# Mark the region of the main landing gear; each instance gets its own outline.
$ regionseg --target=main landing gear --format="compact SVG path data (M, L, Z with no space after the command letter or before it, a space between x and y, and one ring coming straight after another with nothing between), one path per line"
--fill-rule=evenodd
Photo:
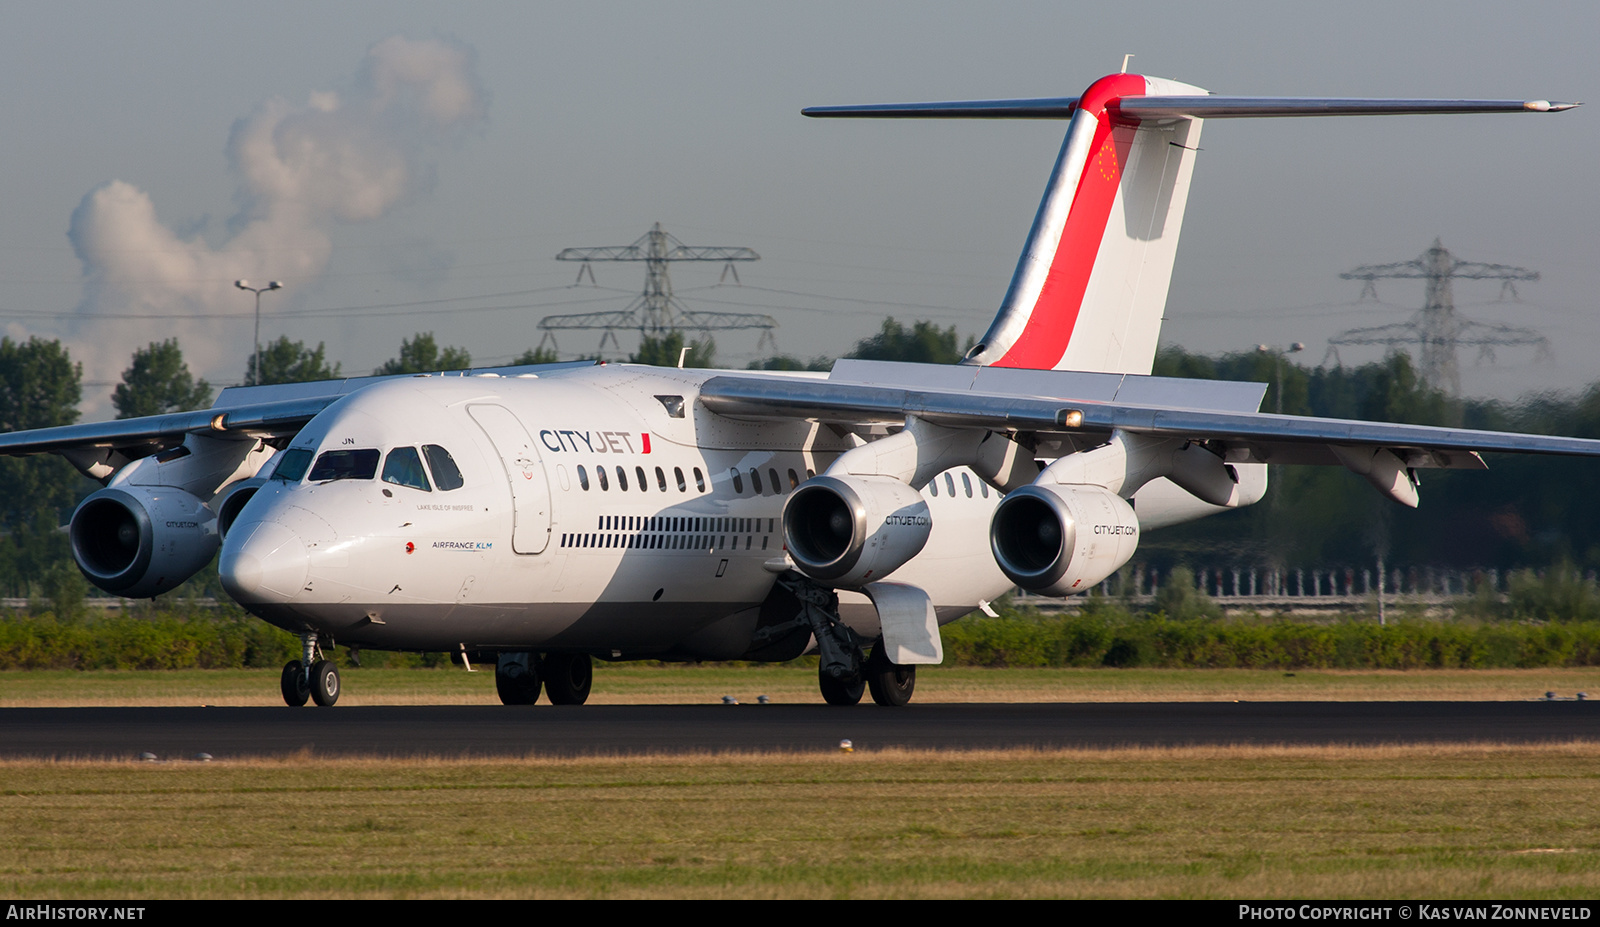
M532 705L538 702L541 687L553 705L581 705L588 699L592 686L592 662L589 654L551 653L542 657L529 652L503 652L498 655L496 670L496 689L504 705Z
M337 702L340 691L340 680L337 668L332 661L324 658L318 644L318 632L308 631L301 635L303 655L301 660L291 661L284 666L280 681L281 692L286 704L292 707L302 707L311 699L320 707L331 707Z
M880 706L897 707L906 705L911 699L915 686L915 666L895 664L889 661L882 637L873 642L871 659L863 657L865 639L845 625L839 616L837 593L794 571L788 571L777 580L799 600L802 609L793 622L767 629L767 633L774 636L792 626L808 626L816 640L820 658L818 674L819 688L827 704L845 706L858 704L865 691L870 690L874 702Z

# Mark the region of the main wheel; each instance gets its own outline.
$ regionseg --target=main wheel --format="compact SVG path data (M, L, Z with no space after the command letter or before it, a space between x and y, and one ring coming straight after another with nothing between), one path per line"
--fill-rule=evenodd
M551 653L542 660L545 691L551 703L557 705L580 705L586 702L592 687L592 662L589 654Z
M875 646L865 669L866 681L875 703L881 706L898 707L906 705L911 699L915 686L915 666L892 664L887 658L885 646L880 639Z
M305 676L302 662L298 660L287 662L283 669L280 682L282 696L289 707L303 707L310 697L311 691Z
M503 705L532 705L537 703L542 685L536 662L530 660L530 663L511 662L498 664L496 668L496 688Z
M841 680L819 669L819 688L826 703L838 706L851 706L859 703L863 695L865 683L860 675Z
M340 682L338 670L331 660L321 660L313 664L310 683L310 693L316 704L321 707L331 707L337 702L340 692Z

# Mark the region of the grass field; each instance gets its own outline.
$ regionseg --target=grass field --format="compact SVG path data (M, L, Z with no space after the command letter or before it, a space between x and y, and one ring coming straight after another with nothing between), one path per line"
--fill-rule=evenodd
M0 892L12 898L723 898L1163 897L1194 898L1586 898L1600 893L1600 745L1534 747L1270 748L936 754L902 753L425 762L327 761L303 757L239 764L0 763Z
M1205 748L1149 750L661 756L559 760L327 760L301 755L249 762L179 763L0 762L0 892L11 898L984 898L1045 897L1220 898L1587 898L1600 893L1600 742L1536 746L1471 745L1367 748ZM939 667L921 672L917 698L922 701L1311 700L1523 699L1600 688L1594 670L1368 672L1204 670L993 670ZM278 705L277 671L0 672L0 707L91 705ZM669 666L622 664L597 667L595 703L701 703L767 694L776 702L817 702L814 669L806 666ZM494 704L493 675L453 670L348 669L341 704Z
M1536 698L1551 690L1566 698L1585 690L1600 698L1600 670L1577 668L1504 670L1334 671L1103 669L994 669L926 666L918 674L917 702L1042 702L1055 701L1514 700ZM259 705L279 705L278 670L78 671L0 671L0 707ZM704 704L731 695L745 702L764 694L777 703L819 703L814 668L802 665L663 665L626 663L597 665L591 704ZM474 673L454 667L437 669L343 669L342 705L497 704L491 666Z

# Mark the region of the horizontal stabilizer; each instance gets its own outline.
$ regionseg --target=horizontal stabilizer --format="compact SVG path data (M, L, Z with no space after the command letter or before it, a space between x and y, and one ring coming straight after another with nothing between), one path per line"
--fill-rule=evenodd
M1108 109L1127 117L1142 119L1187 117L1224 118L1366 115L1466 114L1474 113L1553 112L1569 109L1581 104L1544 101L1494 100L1323 98L1214 96L1149 96L1125 98L1108 105Z
M1106 104L1107 111L1129 119L1294 117L1307 116L1455 114L1525 112L1560 112L1582 104L1541 100L1387 99L1377 98L1260 97L1208 95L1204 96L1134 96L1115 99ZM805 107L802 115L823 118L1026 119L1069 119L1075 114L1079 97L1043 98Z
M1077 107L1078 97L914 103L826 106L803 108L802 115L813 117L836 118L935 118L944 119L965 118L988 119L1066 119L1071 117Z

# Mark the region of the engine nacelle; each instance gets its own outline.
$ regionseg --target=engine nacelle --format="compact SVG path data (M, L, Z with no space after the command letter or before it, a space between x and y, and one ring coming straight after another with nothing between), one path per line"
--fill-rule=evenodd
M68 531L74 559L88 580L103 590L129 598L152 597L175 588L206 565L218 550L215 514L194 495L179 489L155 486L126 486L103 489L88 496L75 510Z
M246 504L267 481L262 477L254 477L231 484L210 503L216 513L217 523L216 531L219 542L225 539L229 530Z
M783 530L787 551L799 570L812 578L838 588L855 588L883 578L918 554L927 543L933 525L928 506L916 489L890 476L821 476L807 480L791 495L783 513Z
M1132 506L1110 490L1093 485L1055 485L1034 483L1008 493L998 505L991 524L991 549L1001 571L1021 588L1044 595L1062 596L1085 591L1114 573L1133 556L1138 543L1139 525Z

